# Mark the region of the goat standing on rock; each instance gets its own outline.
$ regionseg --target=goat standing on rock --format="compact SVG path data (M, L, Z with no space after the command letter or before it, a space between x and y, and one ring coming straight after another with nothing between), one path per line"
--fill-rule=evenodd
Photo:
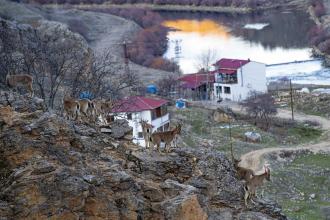
M15 88L20 86L23 87L28 90L29 93L31 98L32 98L34 94L33 89L33 78L31 75L25 74L9 75L9 73L6 77L6 82L9 87Z
M64 117L70 120L71 119L77 120L79 118L80 110L80 106L79 101L76 100L71 98L64 98L63 101L63 105L64 111L63 113Z
M237 159L234 157L232 145L231 147L231 153L232 161L237 172L239 180L244 180L248 181L254 176L254 172L251 169L239 166L239 164L241 161L241 159Z
M145 142L145 146L146 148L150 148L152 143L151 142L151 136L153 127L154 126L150 124L145 120L141 120L140 123L142 128L142 132Z
M244 198L245 200L245 204L247 207L247 202L249 198L253 203L252 197L256 197L256 188L261 186L263 183L265 179L269 181L270 181L270 170L267 166L264 167L265 171L263 174L258 175L254 175L248 180L247 181L245 187L244 186L245 194Z
M156 132L151 135L150 139L153 145L156 145L157 147L158 152L160 152L160 145L163 141L165 144L165 149L168 154L169 151L171 146L171 142L173 141L176 136L176 135L180 134L181 130L181 126L179 123L173 130L162 132Z

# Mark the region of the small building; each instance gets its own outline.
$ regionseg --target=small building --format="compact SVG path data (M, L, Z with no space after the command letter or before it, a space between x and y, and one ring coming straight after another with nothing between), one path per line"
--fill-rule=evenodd
M207 100L212 99L214 80L215 82L214 72L210 71L211 72L205 72L201 71L201 72L190 74L186 74L183 76L179 78L180 84L180 88L181 92L180 92L184 98L189 98L193 100Z
M249 60L227 59L221 59L214 64L215 68L215 76L214 91L214 95L216 99L226 99L234 101L240 101L246 99L251 91L263 92L267 92L266 77L266 66L265 64Z
M141 146L145 147L145 142L142 133L142 128L140 123L141 119L146 121L153 126L153 131L164 131L169 130L170 120L169 114L167 108L168 101L166 100L154 97L132 96L119 101L116 103L112 111L115 115L114 116L115 119L126 119L131 127L133 128L133 142Z

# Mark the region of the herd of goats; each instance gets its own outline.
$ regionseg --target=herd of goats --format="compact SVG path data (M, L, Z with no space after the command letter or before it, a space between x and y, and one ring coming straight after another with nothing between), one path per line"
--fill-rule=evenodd
M113 107L113 105L111 101L81 99L77 100L72 98L63 98L64 116L70 120L78 120L81 116L85 116L87 119L96 121L100 117L105 119ZM253 170L239 166L241 159L235 159L233 153L232 148L231 150L232 160L240 180L245 180L245 184L244 188L245 192L244 198L246 207L249 199L254 204L253 198L256 197L256 189L262 185L265 179L270 181L270 169L265 165L263 174L255 174ZM181 124L179 124L172 130L160 132L153 132L153 126L146 121L142 120L140 121L143 137L145 141L146 148L154 149L154 146L157 146L157 150L160 152L161 143L165 143L165 150L168 154L172 141L176 147L177 138L181 133ZM6 82L9 87L14 88L21 86L27 90L32 98L33 94L33 76L25 74L21 74L19 75L6 75Z

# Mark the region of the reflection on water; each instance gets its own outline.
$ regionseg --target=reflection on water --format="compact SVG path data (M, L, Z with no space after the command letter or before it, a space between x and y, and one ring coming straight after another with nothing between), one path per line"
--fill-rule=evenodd
M310 59L310 50L308 46L307 33L311 27L312 23L304 12L293 12L283 13L279 12L269 13L265 14L249 15L233 15L193 13L172 13L162 14L166 20L163 25L174 29L168 34L169 42L169 48L165 56L169 58L175 58L175 40L181 40L180 46L181 50L179 64L184 73L188 73L196 71L197 57L206 50L216 51L217 58L227 57L225 58L249 59L265 63L270 64ZM261 29L247 29L243 27L248 24L256 24L254 23L270 24Z
M227 39L229 38L229 30L224 26L213 21L209 19L201 20L202 21L194 20L180 19L178 20L168 20L163 23L164 26L174 29L180 32L189 33L197 33L202 36L213 35L215 35L220 38Z

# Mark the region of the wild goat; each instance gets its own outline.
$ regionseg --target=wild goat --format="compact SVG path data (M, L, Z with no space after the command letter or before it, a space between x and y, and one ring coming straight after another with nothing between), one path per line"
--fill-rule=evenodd
M87 119L92 120L94 119L95 120L93 113L94 112L96 111L94 103L88 99L79 99L78 101L80 106L80 110L79 108L80 113L82 113Z
M113 102L110 100L105 100L101 99L99 100L93 100L91 103L91 107L92 111L91 113L95 119L96 121L98 117L101 117L103 121L107 119L107 115L112 111L113 106Z
M148 121L145 120L141 120L140 123L142 128L142 132L145 142L145 144L146 148L150 148L151 146L151 138L152 130L154 126L146 122Z
M254 171L248 168L246 168L239 166L239 164L241 161L241 159L235 159L235 157L234 157L232 148L231 146L231 151L232 161L237 172L239 180L244 180L249 181L254 175Z
M80 106L79 101L76 100L71 98L65 98L63 99L64 117L65 117L70 120L71 119L77 120L79 118L80 112Z
M156 132L152 134L151 135L150 139L154 147L155 144L157 147L158 152L160 152L160 145L163 141L165 144L165 149L167 153L168 153L170 149L171 143L174 139L177 134L181 131L181 126L179 123L173 130L161 132Z
M251 179L247 181L245 187L244 186L245 194L244 198L245 202L246 207L248 199L250 199L252 203L253 202L252 198L256 196L256 188L262 185L265 179L269 181L270 181L270 172L269 168L265 166L265 168L264 166L265 172L262 174L258 175L254 175Z
M178 136L181 135L182 125L180 124L178 124L178 128L175 136L173 140L174 146L176 149L177 147Z
M15 88L20 86L23 87L29 91L30 97L33 97L34 92L33 91L33 78L31 75L25 74L9 75L9 73L6 77L6 82L9 87Z

